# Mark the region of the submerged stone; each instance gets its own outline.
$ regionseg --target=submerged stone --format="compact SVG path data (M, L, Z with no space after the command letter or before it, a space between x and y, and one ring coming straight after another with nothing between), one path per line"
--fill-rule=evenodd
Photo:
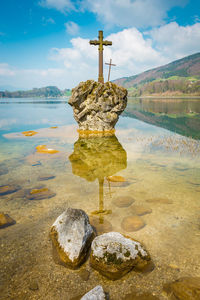
M119 116L124 110L127 104L127 91L125 88L117 86L117 85L111 82L107 82L104 84L97 82L93 80L87 80L89 81L79 83L79 84L76 88L72 89L72 94L68 102L73 108L74 116L75 119L78 123L80 130L88 131L95 131L99 132L108 131L112 131L114 127L118 120Z
M173 201L167 198L153 198L151 199L147 199L146 202L153 203L158 204L156 203L165 204L172 204L173 202Z
M17 222L8 215L9 214L0 213L0 229L3 228L7 227L8 226L12 225L16 223Z
M33 136L39 133L35 131L30 131L32 130L28 131L25 131L21 133L25 136Z
M58 261L68 267L72 268L76 268L83 263L86 257L93 238L95 236L93 228L90 224L89 219L87 215L83 210L79 209L69 208L59 216L56 220L52 226L50 235L54 246L56 251Z
M91 246L91 250L90 260L91 266L102 274L110 279L114 280L120 278L134 268L138 270L141 270L146 267L150 260L150 256L140 243L117 232L110 232L96 237L93 241Z
M103 290L102 286L99 285L97 286L84 295L80 300L106 300L106 296Z
M173 299L186 300L199 300L200 298L200 277L183 277L171 283L164 285L164 289Z
M37 152L47 154L54 154L60 152L58 150L47 148L47 146L45 145L39 145L36 147L37 151Z
M25 191L25 197L30 200L40 200L54 197L55 195L56 197L56 193L53 192L47 188L43 187L38 187L40 188L29 189Z
M131 207L131 211L135 214L139 216L140 216L152 213L152 209L151 208L140 205L134 205Z
M8 169L4 164L0 164L0 177L2 175L6 175L8 173Z
M114 199L113 199L112 203L118 207L128 207L135 201L132 197L128 196L121 196L123 197L118 197Z
M46 181L52 179L53 179L57 176L51 175L42 175L44 176L39 176L38 179L38 181Z
M2 185L4 186L0 186L0 196L2 196L10 194L15 192L19 190L20 188L21 190L21 187L17 185Z
M137 231L143 228L145 225L144 221L138 216L127 216L129 217L125 217L122 221L121 226L124 230L129 232L136 231Z
M80 270L79 275L82 280L87 281L88 280L90 276L90 272L88 271L89 270L84 269Z
M120 176L108 176L107 179L108 181L113 182L125 182L126 181L124 177Z
M90 224L96 229L97 233L97 234L101 234L112 231L112 224L108 221L104 219L106 218L101 218L103 219L96 217L90 217Z

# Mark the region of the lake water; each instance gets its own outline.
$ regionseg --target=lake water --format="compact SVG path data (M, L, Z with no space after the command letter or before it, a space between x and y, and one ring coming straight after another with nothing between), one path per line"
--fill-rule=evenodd
M149 293L161 299L168 299L162 288L165 283L187 276L191 277L200 276L200 122L200 100L191 99L161 100L142 100L130 98L126 109L116 125L116 135L112 137L79 137L71 109L65 100L2 99L0 103L0 186L11 186L17 190L12 193L0 196L0 211L6 213L17 222L13 225L0 230L0 299L76 299L100 283L110 295L110 300L127 299L126 295L132 293ZM155 268L145 273L131 272L118 281L111 281L103 277L91 268L88 261L79 270L70 270L54 262L49 234L51 226L57 217L68 207L81 208L89 215L91 221L97 228L98 233L109 231L117 231L139 240L149 252ZM122 226L128 216L133 218L137 215L137 225L133 232L126 226ZM60 152L53 154L44 154L36 151L37 145L45 145ZM45 199L31 199L33 189L43 189L47 191ZM124 177L125 182L110 182L106 177L115 175ZM34 130L38 133L33 136L23 136L22 131ZM120 196L124 200L123 207L119 207L117 200ZM132 204L126 204L126 196L132 196ZM84 276L86 269L88 276Z

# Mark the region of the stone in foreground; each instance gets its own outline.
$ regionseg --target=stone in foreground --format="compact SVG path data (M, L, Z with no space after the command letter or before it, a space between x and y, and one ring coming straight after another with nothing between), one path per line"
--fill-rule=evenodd
M102 287L102 286L99 285L97 286L84 295L80 300L105 300L107 299Z
M76 88L72 89L72 94L70 98L68 103L73 107L74 117L78 124L80 130L88 131L96 131L100 132L109 131L113 130L116 123L117 123L119 116L124 110L127 104L127 90L111 82L107 82L104 84L97 82L93 80L88 80L88 81L79 83L79 84Z
M12 225L16 223L14 219L13 219L7 214L1 213L0 211L0 229L3 228L7 227L8 226Z
M164 290L170 295L172 299L189 300L199 300L200 298L200 277L183 277L171 283L169 283L164 286Z
M50 235L51 235L55 253L57 258L60 263L66 266L74 269L78 267L82 263L83 263L87 255L91 242L94 237L94 231L92 227L89 222L89 219L87 215L83 210L79 209L69 208L61 214L56 220L52 226Z
M150 256L140 243L130 238L126 237L121 234L117 232L110 232L99 236L94 239L92 243L91 248L90 262L92 267L98 271L103 275L113 280L118 279L133 269L141 270L146 267L150 260Z

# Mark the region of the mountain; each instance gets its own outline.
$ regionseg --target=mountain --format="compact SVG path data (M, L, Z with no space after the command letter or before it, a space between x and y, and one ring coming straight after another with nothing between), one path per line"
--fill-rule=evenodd
M13 92L5 91L0 91L0 98L42 98L53 98L69 96L70 95L70 91L69 89L61 90L55 86L46 86L48 87L36 88L31 89L33 90L21 91L23 90Z
M197 53L172 62L166 65L149 70L134 76L126 77L115 80L114 79L114 83L129 89L129 96L157 95L196 95L200 96L200 53Z
M7 85L1 85L0 87L0 91L8 91L12 92L18 90L24 90L26 89L19 88L13 87L15 86Z

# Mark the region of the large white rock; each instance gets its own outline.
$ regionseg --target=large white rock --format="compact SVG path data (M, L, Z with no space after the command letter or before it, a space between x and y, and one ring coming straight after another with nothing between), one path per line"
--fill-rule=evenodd
M69 208L61 214L56 220L52 226L50 235L51 235L52 240L55 252L57 253L57 257L59 261L69 267L74 268L78 267L84 260L86 256L94 236L94 231L92 227L89 222L89 219L87 215L83 210L79 209Z
M146 266L150 259L149 255L142 245L138 242L130 238L128 238L117 232L110 232L96 237L93 241L91 246L91 250L90 262L92 266L101 273L107 277L111 279L117 279L121 277L135 267L135 268L140 269Z
M106 296L103 290L102 286L99 285L97 286L84 295L80 300L105 300L106 298Z

